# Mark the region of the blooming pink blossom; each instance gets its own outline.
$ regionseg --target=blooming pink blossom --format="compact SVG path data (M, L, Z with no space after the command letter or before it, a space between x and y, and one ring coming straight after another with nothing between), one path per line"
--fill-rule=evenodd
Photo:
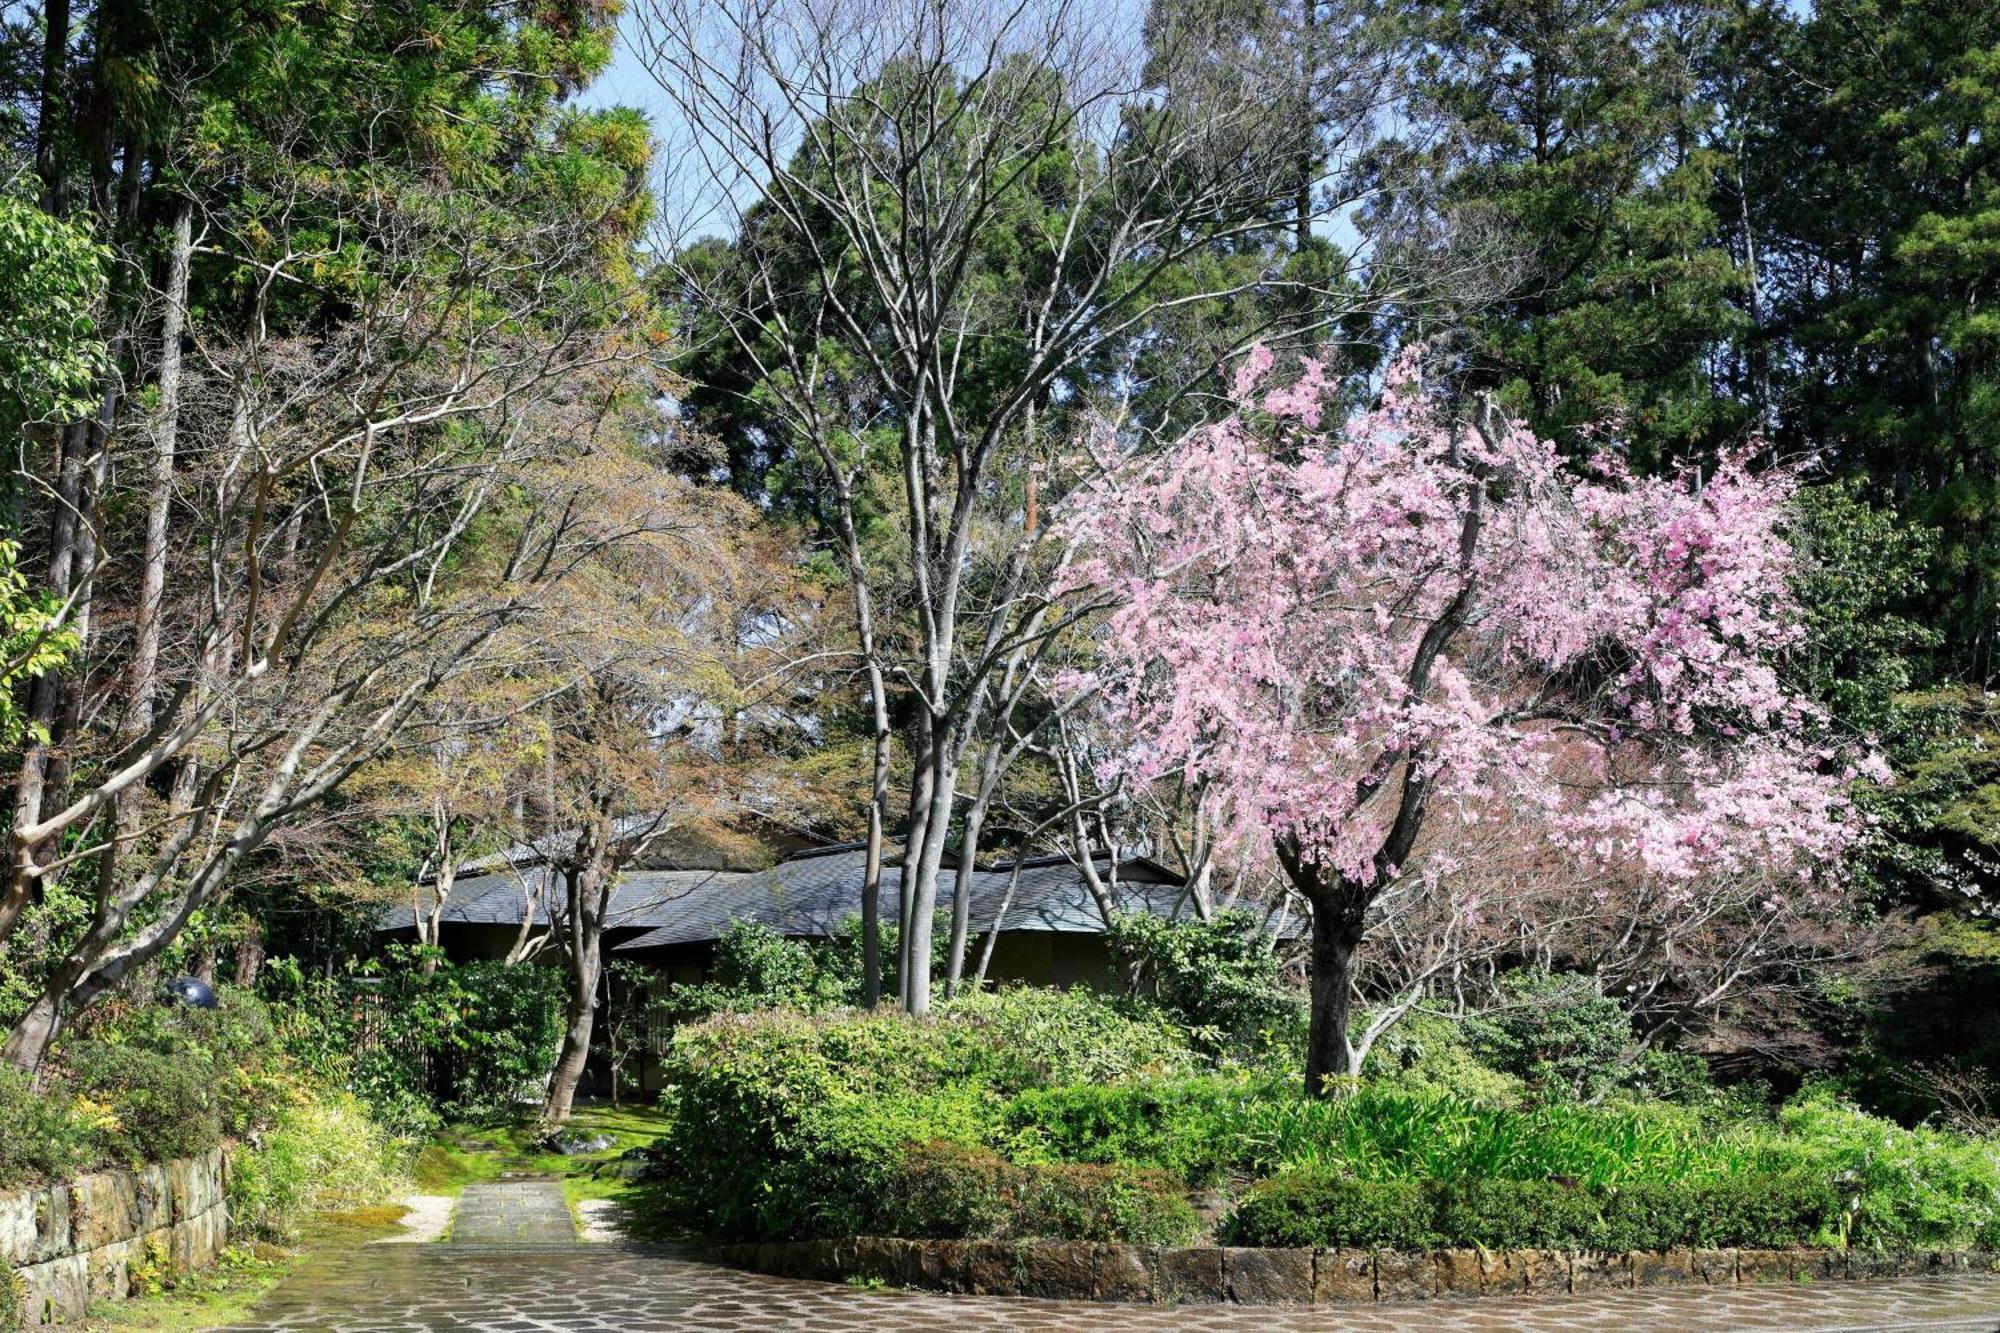
M1164 455L1134 461L1070 498L1064 520L1081 553L1065 577L1116 596L1090 685L1125 744L1111 764L1141 784L1175 773L1214 785L1238 840L1254 851L1280 839L1320 872L1363 887L1404 872L1387 858L1387 833L1409 774L1423 778L1428 812L1475 821L1483 808L1535 812L1544 837L1573 855L1631 867L1693 887L1703 874L1751 871L1801 883L1828 871L1858 830L1846 787L1863 758L1828 751L1819 710L1786 687L1774 664L1801 636L1783 520L1797 477L1732 456L1706 473L1642 479L1609 462L1581 477L1525 428L1500 422L1479 430L1451 418L1415 377L1413 357L1398 364L1377 407L1341 418L1321 367L1309 363L1295 383L1265 390L1272 357L1259 348L1232 379L1233 414L1192 432Z

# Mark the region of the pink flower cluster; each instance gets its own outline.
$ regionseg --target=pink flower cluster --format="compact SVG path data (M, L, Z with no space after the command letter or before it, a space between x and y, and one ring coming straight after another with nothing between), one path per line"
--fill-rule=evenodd
M1233 379L1234 413L1071 497L1064 520L1081 553L1065 578L1116 595L1091 684L1124 747L1112 763L1140 784L1175 772L1213 783L1242 842L1290 838L1320 867L1365 885L1403 870L1383 860L1384 838L1408 772L1426 779L1430 819L1476 821L1483 809L1530 810L1554 846L1691 884L1705 873L1762 873L1801 882L1831 870L1858 828L1846 794L1859 759L1828 747L1817 710L1788 691L1772 663L1800 634L1782 522L1796 476L1731 458L1704 477L1635 478L1614 467L1581 479L1528 430L1505 424L1483 433L1447 415L1402 361L1376 407L1340 420L1322 368L1310 363L1296 382L1267 388L1272 357L1260 348Z

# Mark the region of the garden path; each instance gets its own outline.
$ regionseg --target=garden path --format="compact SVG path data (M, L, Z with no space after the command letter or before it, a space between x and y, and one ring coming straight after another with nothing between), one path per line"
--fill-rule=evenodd
M230 1326L218 1333L431 1333L440 1329L504 1333L748 1333L791 1328L828 1333L1142 1333L1169 1330L1221 1333L1561 1333L1609 1329L1655 1333L1734 1333L1769 1329L1787 1333L2000 1332L2000 1279L1927 1279L1833 1286L1628 1291L1545 1301L1495 1299L1336 1311L1216 1306L1165 1308L935 1295L775 1278L724 1268L672 1249L578 1242L559 1186L551 1182L504 1182L467 1188L449 1244L368 1246L307 1264L258 1306L257 1321Z

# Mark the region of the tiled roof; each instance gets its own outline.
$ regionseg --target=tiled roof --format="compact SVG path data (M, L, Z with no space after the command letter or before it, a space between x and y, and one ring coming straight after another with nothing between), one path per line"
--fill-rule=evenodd
M865 853L859 849L797 857L717 890L703 900L683 903L659 926L616 947L626 952L718 939L732 921L750 919L788 936L823 937L859 910ZM1002 928L1059 933L1099 933L1104 926L1080 869L1064 858L1040 858L1024 862ZM1184 909L1181 887L1152 863L1134 860L1122 868L1118 898L1126 908L1168 915ZM1007 893L1012 866L974 872L969 915L973 931L989 930ZM885 915L892 915L900 887L900 869L892 864L883 869L881 894ZM941 905L949 901L958 871L941 870L937 891ZM1100 873L1108 873L1108 857Z
M859 909L866 849L851 845L807 851L760 871L632 871L623 878L614 895L606 928L642 932L615 947L624 952L718 939L733 921L750 920L792 937L824 937ZM1104 926L1080 869L1063 856L1024 859L1006 914L1004 929L1097 934ZM441 918L444 923L516 925L522 920L529 887L550 874L545 868L502 871L461 880L454 887ZM1166 916L1191 912L1176 876L1151 862L1134 857L1120 863L1118 897L1122 906ZM1007 893L1013 865L975 871L969 914L974 931L989 930ZM885 915L893 915L900 883L898 866L884 865L881 892ZM385 932L410 928L415 918L409 905L388 911L378 927ZM939 871L939 901L949 902L957 871ZM536 919L548 921L546 889ZM1109 876L1109 857L1099 857L1099 874Z

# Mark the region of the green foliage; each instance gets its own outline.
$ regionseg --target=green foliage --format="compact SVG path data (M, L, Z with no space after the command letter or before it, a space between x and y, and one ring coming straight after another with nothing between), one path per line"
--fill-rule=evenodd
M9 189L0 188L0 289L9 295L0 312L0 433L13 445L26 424L68 421L94 407L106 350L95 328L98 307L103 298L108 254L83 228L51 216Z
M1193 1054L1171 1027L1155 1017L1129 1017L1088 992L1019 990L960 998L923 1021L885 1012L808 1015L786 1010L720 1015L678 1031L666 1061L674 1123L661 1148L675 1163L675 1205L690 1224L720 1235L770 1237L837 1234L866 1224L884 1196L886 1176L914 1142L986 1146L998 1135L1004 1099L1027 1088L1187 1072Z
M0 538L0 746L16 746L26 739L46 740L34 724L30 723L19 708L17 685L60 667L78 645L75 630L63 622L62 609L55 598L32 590L18 565L19 543ZM0 975L12 970L0 967Z
M303 1222L316 1212L361 1207L392 1196L402 1180L400 1147L353 1094L300 1087L273 1112L270 1123L253 1146L234 1155L227 1189L232 1224L254 1236L276 1241L296 1240Z
M1600 994L1588 976L1525 970L1502 978L1500 1004L1466 1022L1466 1045L1486 1066L1519 1079L1546 1095L1592 1098L1601 1096L1629 1077L1637 1054L1631 1022L1618 1002Z
M1526 1087L1518 1077L1500 1072L1481 1062L1469 1047L1459 1020L1419 1012L1407 1015L1382 1034L1369 1058L1374 1086L1392 1087L1422 1094L1440 1094L1477 1105L1505 1108L1518 1106L1526 1096Z
M0 1066L0 1188L31 1180L60 1180L74 1175L98 1160L97 1126L72 1107L73 1096L54 1090L37 1091L27 1076L10 1066Z
M1864 1113L1820 1091L1810 1091L1780 1111L1780 1124L1798 1156L1837 1183L1852 1212L1847 1234L1853 1243L1891 1247L2000 1245L2000 1140L1968 1138L1936 1129L1904 1129Z
M562 1035L563 974L553 969L485 961L457 964L433 957L428 972L422 951L396 948L387 954L372 976L308 977L285 959L266 965L267 988L279 1013L279 1037L289 1052L324 1081L352 1090L397 1131L416 1134L444 1119L471 1120L504 1117L535 1095L553 1066Z
M1186 1028L1203 1048L1217 1052L1259 1047L1303 1030L1304 998L1284 981L1272 940L1258 928L1256 913L1244 908L1218 913L1212 920L1167 920L1151 913L1124 913L1113 918L1106 938L1113 955L1126 970L1132 994L1149 999Z
M1258 1100L1283 1095L1276 1083L1210 1076L1116 1084L1072 1084L1024 1091L1006 1106L1007 1150L1018 1159L1033 1161L1142 1164L1163 1169L1194 1185L1217 1181L1240 1164Z
M139 1046L87 1040L67 1046L62 1053L67 1082L82 1095L109 1108L112 1118L101 1131L102 1142L114 1156L131 1164L189 1156L207 1152L223 1142L223 1125L220 1098L206 1061L182 1058Z
M1186 1242L1196 1230L1198 1220L1179 1183L1167 1174L1116 1166L1012 1163L989 1149L933 1143L905 1147L884 1177L887 1187L870 1228L883 1234L911 1237L1016 1239L1036 1238L1176 1244Z
M716 943L708 981L672 986L664 998L666 1006L677 1014L696 1016L779 1007L812 1012L859 1000L859 979L842 966L844 960L826 947L787 938L756 921L740 920L732 922Z
M1785 1247L1823 1241L1836 1232L1842 1199L1830 1181L1807 1173L1750 1173L1710 1180L1634 1181L1614 1189L1590 1190L1562 1180L1475 1179L1461 1180L1370 1180L1302 1170L1261 1182L1247 1191L1230 1225L1235 1241L1250 1245L1387 1247L1413 1249L1448 1247L1656 1250L1678 1247Z

